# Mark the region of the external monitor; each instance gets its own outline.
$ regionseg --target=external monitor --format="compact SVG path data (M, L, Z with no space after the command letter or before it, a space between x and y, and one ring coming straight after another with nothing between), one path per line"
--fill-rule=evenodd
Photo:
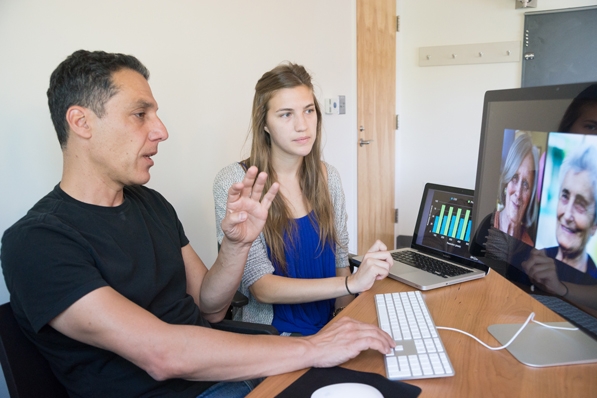
M470 249L473 255L593 337L597 339L597 270L597 233L597 83L573 84L489 91L485 94L472 220L474 225ZM557 309L555 304L568 308L573 315L567 315L566 311Z

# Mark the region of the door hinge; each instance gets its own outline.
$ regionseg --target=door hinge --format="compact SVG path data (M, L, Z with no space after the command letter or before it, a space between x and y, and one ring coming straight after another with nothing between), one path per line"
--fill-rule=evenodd
M395 222L397 225L398 221L398 217L399 213L397 207L395 210L394 220L394 224Z
M399 115L396 115L395 118L395 130L398 130L399 128Z
M396 32L400 32L400 16L396 16Z

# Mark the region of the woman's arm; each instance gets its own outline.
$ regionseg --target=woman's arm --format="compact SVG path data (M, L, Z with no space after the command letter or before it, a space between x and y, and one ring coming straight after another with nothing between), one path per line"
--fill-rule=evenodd
M349 237L347 225L348 216L346 210L346 203L339 173L334 167L324 162L321 162L327 171L328 184L334 213L334 227L336 232L338 243L336 250L336 267L339 268L347 267L349 265L348 258L348 253Z
M261 303L274 304L293 304L317 301L339 297L347 294L344 277L338 277L311 279L304 279L292 278L270 274L263 276L250 287L251 294Z
M349 238L347 226L348 216L346 210L346 205L345 196L342 185L340 176L337 170L332 166L324 162L321 162L327 171L328 185L334 210L334 225L337 236L336 259L336 275L345 278L351 274L348 258L348 252ZM352 302L355 296L352 293L336 298L335 309L343 308Z
M301 279L272 275L264 275L250 287L251 294L259 301L263 303L292 304L316 301L341 297L348 294L348 289L352 294L369 290L375 281L385 278L388 274L393 261L385 245L380 241L376 241L365 255L357 272L348 276L313 279Z
M352 294L346 294L346 295L336 298L335 304L335 308L338 309L346 307L349 304L354 300L355 296ZM336 275L340 277L346 278L346 277L351 275L350 268L351 267L343 267L341 268L336 268Z

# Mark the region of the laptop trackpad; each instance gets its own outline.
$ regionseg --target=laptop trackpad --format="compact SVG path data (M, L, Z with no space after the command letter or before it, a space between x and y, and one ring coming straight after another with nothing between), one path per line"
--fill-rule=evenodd
M409 274L416 274L420 272L420 271L413 267L409 265L398 262L395 261L394 264L390 270L390 274L398 276L403 276Z
M409 265L403 264L396 261L390 271L391 276L392 275L410 282L417 286L425 286L442 281L444 278L436 275L413 267Z

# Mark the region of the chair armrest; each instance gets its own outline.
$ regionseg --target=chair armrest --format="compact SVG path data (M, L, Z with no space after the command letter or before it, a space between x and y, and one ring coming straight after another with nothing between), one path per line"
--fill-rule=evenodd
M357 268L360 266L361 262L354 259L354 257L357 255L353 254L350 254L349 252L348 258L350 269L352 274L354 271L355 267Z
M249 301L247 297L239 291L236 291L233 298L231 302L231 306L235 308L239 308L244 306L248 304Z
M217 323L212 323L211 325L213 329L232 332L236 333L247 334L258 334L279 335L279 331L273 326L264 324L235 321L225 319Z

